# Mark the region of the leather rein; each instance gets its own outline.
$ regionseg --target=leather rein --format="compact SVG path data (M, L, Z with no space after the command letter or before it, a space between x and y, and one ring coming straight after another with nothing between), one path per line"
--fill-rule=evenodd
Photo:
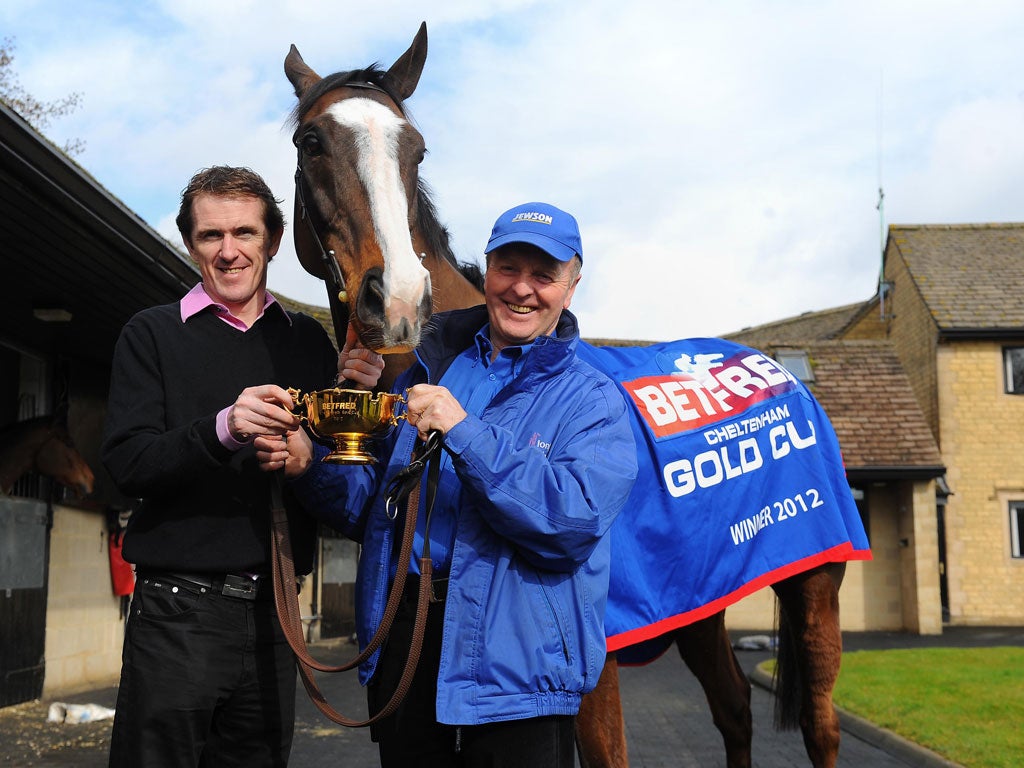
M363 727L394 714L411 685L423 644L428 604L437 601L432 591L432 562L429 549L429 528L440 473L441 433L432 432L425 443L419 443L410 464L394 476L385 489L385 506L390 518L392 508L397 512L404 502L406 513L398 558L398 566L379 626L363 651L350 661L338 666L327 665L313 658L309 653L302 625L287 515L283 501L281 473L276 474L273 483L273 506L271 539L273 584L276 609L285 635L295 655L300 676L313 704L333 722L346 727ZM379 649L389 633L403 596L417 522L424 471L427 475L426 513L423 552L419 560L420 578L411 644L408 657L398 684L391 698L381 710L363 721L346 717L330 706L314 678L313 671L332 673L350 670L360 665Z

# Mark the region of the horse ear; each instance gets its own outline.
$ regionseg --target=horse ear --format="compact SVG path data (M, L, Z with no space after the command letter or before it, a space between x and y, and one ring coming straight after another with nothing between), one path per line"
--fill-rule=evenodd
M403 101L409 98L415 90L422 72L427 54L427 35L426 22L423 21L410 47L388 70L387 75L391 83Z
M296 46L292 44L284 63L285 74L293 86L296 96L300 98L312 85L321 80L320 76L305 63Z

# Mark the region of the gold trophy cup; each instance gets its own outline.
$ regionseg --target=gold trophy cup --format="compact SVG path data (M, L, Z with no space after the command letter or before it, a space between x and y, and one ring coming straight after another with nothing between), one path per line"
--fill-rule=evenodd
M406 402L402 395L384 392L376 393L364 390L331 388L301 394L300 390L288 389L294 404L293 412L322 440L334 444L334 450L322 459L326 462L344 464L374 464L376 460L369 450L371 438L384 436L405 414L395 414L396 405Z

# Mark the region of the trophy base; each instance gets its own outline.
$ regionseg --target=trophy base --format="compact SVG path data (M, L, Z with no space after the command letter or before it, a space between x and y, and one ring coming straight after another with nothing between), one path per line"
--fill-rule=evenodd
M350 465L365 465L378 463L376 459L368 450L369 435L362 433L343 433L331 435L335 450L323 457L322 462L335 464Z

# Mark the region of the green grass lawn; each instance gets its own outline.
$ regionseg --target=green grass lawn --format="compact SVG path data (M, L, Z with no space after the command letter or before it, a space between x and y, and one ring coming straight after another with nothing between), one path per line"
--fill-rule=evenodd
M968 649L941 648L910 650L859 651L843 654L841 672L833 695L836 705L900 735L968 768L1015 768L1024 764L1024 648L1014 647Z

